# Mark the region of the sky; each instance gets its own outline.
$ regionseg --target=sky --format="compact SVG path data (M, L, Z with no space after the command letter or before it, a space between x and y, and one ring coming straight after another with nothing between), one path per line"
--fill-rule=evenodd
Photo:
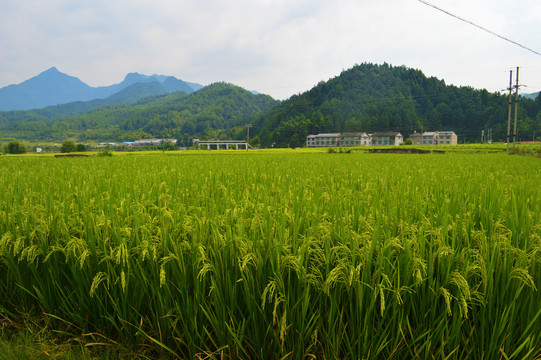
M492 92L505 90L509 84L509 71L520 66L521 93L533 93L541 90L541 56L415 0L93 0L3 0L0 4L0 87L20 83L54 66L64 73L77 77L91 86L105 86L120 82L129 73L172 75L183 80L207 85L221 80L282 99L307 91L319 82L338 76L344 70L365 62L413 68L457 86L467 86ZM432 4L535 51L541 53L541 0L425 0Z

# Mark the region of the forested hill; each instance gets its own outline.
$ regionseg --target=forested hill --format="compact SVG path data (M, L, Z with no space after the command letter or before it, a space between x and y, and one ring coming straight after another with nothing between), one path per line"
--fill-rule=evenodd
M0 112L0 130L3 140L13 138L34 141L59 141L73 137L79 141L93 140L104 141L132 141L139 138L164 136L179 139L184 145L190 145L193 137L206 137L214 138L221 137L244 138L246 130L245 125L256 120L258 116L270 109L277 101L266 95L256 95L237 86L224 83L216 83L190 94L180 92L144 98L134 103L98 107L80 116L47 117L43 114L29 116L28 112ZM21 113L28 115L20 116Z
M415 131L454 130L458 135L460 141L478 141L482 130L492 129L494 141L504 140L506 136L508 112L508 95L493 93L468 87L447 86L443 81L432 77L428 78L419 70L410 69L403 66L395 67L386 64L378 65L364 63L345 71L338 76L326 82L321 82L308 92L294 96L276 106L269 112L259 118L252 131L260 136L262 146L303 146L307 135L322 132L367 131L399 131L407 137ZM520 98L518 131L520 139L531 140L534 132L541 135L541 96L534 99Z
M451 130L456 132L460 141L472 142L481 140L481 130L492 130L492 140L497 141L505 140L507 128L508 106L508 95L465 87L450 86L433 77L428 78L419 70L410 69L403 66L377 65L365 63L344 71L338 76L325 82L321 82L311 90L282 102L276 101L266 95L257 95L231 84L215 83L190 94L179 92L150 96L129 104L118 103L138 98L143 94L157 94L151 83L127 88L113 97L103 100L109 103L81 102L37 110L0 112L0 143L14 139L26 141L60 141L71 138L81 141L130 141L145 137L174 137L187 147L193 138L245 138L245 125L250 123L254 126L250 131L264 148L272 145L279 147L304 145L307 135L323 132L376 131L400 131L406 138L415 131ZM541 136L541 95L533 99L519 97L518 139L531 141L534 135Z

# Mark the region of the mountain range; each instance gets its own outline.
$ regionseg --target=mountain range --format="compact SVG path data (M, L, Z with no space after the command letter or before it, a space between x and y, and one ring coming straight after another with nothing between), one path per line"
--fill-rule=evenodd
M179 91L190 93L200 89L203 85L183 81L172 76L156 75L149 76L137 73L129 73L122 82L108 86L96 87L89 86L78 78L60 72L55 66L19 84L6 86L0 89L0 111L23 110L42 108L48 106L80 101L88 101L98 99L110 99L105 104L134 101L146 96L157 95Z
M421 70L398 66L364 63L355 66L326 81L321 81L312 89L283 101L276 101L267 95L255 94L232 84L215 83L189 93L183 91L167 92L167 84L181 84L170 77L129 74L123 82L111 91L123 88L104 99L77 102L24 111L0 111L0 142L16 139L28 141L61 141L74 138L79 141L131 141L145 137L166 136L176 138L185 146L190 146L192 138L219 138L242 139L246 134L246 124L252 124L251 138L264 147L302 147L308 134L348 132L400 131L405 138L417 131L431 131L452 130L458 135L460 142L478 142L482 131L492 132L494 141L503 141L506 137L509 99L507 94L450 85L443 80L425 76ZM541 134L541 95L533 99L520 95L518 110L518 139L530 141ZM75 81L68 77L66 82Z
M536 99L541 93L541 92L538 92L534 93L527 93L521 94L523 97L531 99Z

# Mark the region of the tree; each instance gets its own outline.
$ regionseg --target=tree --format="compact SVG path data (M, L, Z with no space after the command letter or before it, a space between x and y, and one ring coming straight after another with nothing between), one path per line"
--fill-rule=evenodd
M8 144L4 145L4 152L8 154L21 154L26 153L26 147L22 144L17 141L10 141Z
M167 143L166 141L164 145L163 143L163 149L166 150L170 151L171 150L175 150L176 148L175 144L173 142L169 141L167 141Z
M70 140L67 140L63 142L61 147L60 150L62 153L66 153L75 152L77 148L74 142Z
M80 143L76 145L76 151L79 152L85 152L87 149L85 145Z
M260 140L259 136L256 135L255 137L251 139L250 144L254 147L259 147L260 145Z

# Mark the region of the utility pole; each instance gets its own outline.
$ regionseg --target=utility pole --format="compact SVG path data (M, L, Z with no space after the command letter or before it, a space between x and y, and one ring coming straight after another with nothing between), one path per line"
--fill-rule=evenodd
M510 130L511 113L512 109L512 70L510 70L510 81L508 91L509 89L509 101L508 118L507 137L507 143L506 141L507 147L507 155L509 152Z
M491 144L492 142L492 129L488 129L488 144Z
M252 128L252 125L251 124L247 124L246 126L247 130L247 134L246 147L246 151L248 151L249 141L249 130L251 126Z
M516 97L515 104L514 123L513 142L513 154L515 151L515 146L517 131L517 126L518 106L518 99L519 79L519 67L517 67L516 82Z
M484 139L485 141L485 137L484 130L482 130L481 135L481 143L483 144L485 143Z

